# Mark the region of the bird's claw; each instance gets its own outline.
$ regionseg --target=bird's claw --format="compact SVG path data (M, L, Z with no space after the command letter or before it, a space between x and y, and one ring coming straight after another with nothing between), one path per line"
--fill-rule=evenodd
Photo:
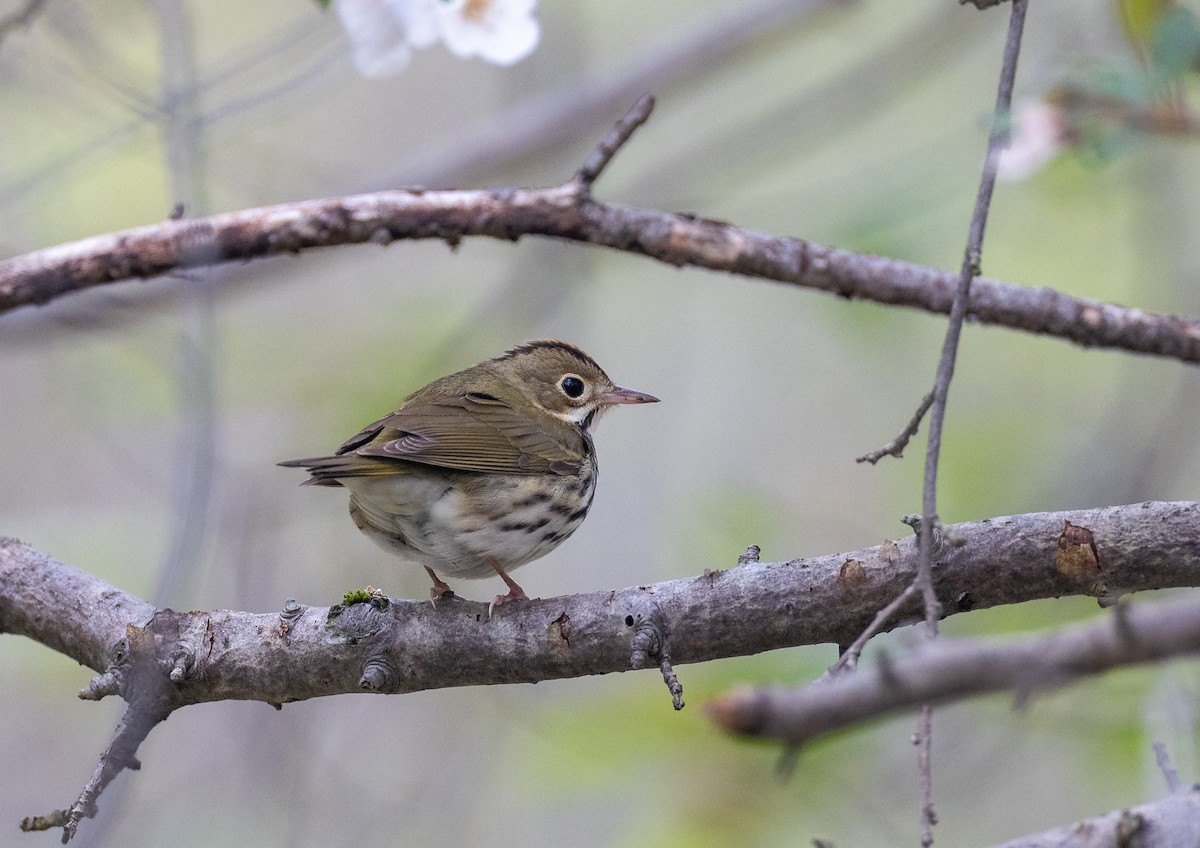
M431 604L436 610L438 601L447 596L452 600L457 597L452 589L444 582L438 581L430 590L430 598Z
M508 602L515 601L527 601L529 599L524 590L514 584L510 592L506 595L497 595L489 605L488 610L488 617L490 620L494 608Z

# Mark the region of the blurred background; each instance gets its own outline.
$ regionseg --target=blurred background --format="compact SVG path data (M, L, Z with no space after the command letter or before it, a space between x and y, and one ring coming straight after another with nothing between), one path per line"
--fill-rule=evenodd
M532 597L656 582L731 566L750 542L770 561L849 550L905 535L901 515L919 511L924 427L904 460L857 466L853 458L892 439L931 384L945 319L530 237L515 244L479 239L334 249L106 287L0 317L0 529L137 595L177 609L278 610L289 596L321 606L368 582L401 597L426 597L426 574L378 550L348 520L344 492L297 487L304 474L275 462L327 452L421 384L534 337L567 338L591 353L616 381L659 395L664 403L610 415L597 432L602 481L589 519L569 542L518 575ZM358 73L337 15L305 0L92 3L48 0L0 39L0 257L165 219L181 199L190 215L406 185L475 187L560 184L643 90L658 96L658 109L597 183L599 199L713 216L753 228L944 268L958 268L983 156L1008 14L944 2L706 2L611 0L540 5L538 48L511 68L457 57L439 45L416 51L402 73L371 80ZM910 715L832 738L804 751L790 781L775 775L776 749L721 737L697 708L736 683L806 683L836 658L830 645L678 668L689 706L677 715L656 672L389 697L335 697L285 707L230 702L189 708L155 730L141 752L144 770L119 776L77 845L681 845L915 844L918 797ZM1197 372L1184 366L985 327L967 328L950 399L939 503L945 521L1200 495ZM1116 673L1014 708L1001 696L936 712L934 751L939 844L977 847L1166 794L1149 743L1164 740L1184 781L1197 781L1193 664ZM1200 157L1182 134L1111 131L998 188L983 254L987 276L1162 312L1200 315L1195 222L1200 211ZM18 835L19 819L70 804L91 773L123 705L76 700L92 673L30 640L0 638L0 825L6 845L57 845L59 832ZM1017 99L1048 103L1066 82L1136 81L1146 58L1114 3L1031 3ZM1062 599L950 618L943 633L1012 636L1099 614L1094 601ZM456 585L467 598L490 599L499 580ZM897 647L914 639L901 631L878 640ZM0 19L28 4L1 0Z

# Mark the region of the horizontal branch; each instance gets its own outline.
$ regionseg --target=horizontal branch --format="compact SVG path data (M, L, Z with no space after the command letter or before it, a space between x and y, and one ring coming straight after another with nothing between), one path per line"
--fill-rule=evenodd
M823 734L919 705L945 703L969 696L1012 690L1021 701L1035 691L1060 686L1082 676L1100 673L1121 666L1153 662L1200 652L1200 602L1189 600L1162 604L1120 605L1100 620L1067 627L1046 636L1000 645L977 639L944 640L929 644L910 656L894 659L883 653L874 668L836 676L803 688L779 687L736 690L707 705L714 722L728 731L800 745Z
M0 536L0 632L27 636L99 672L107 668L114 645L125 636L127 627L144 627L157 611L155 606L82 571L66 565L14 539Z
M253 699L276 703L368 689L393 693L454 686L538 681L630 670L632 644L643 619L660 618L670 643L661 647L678 664L752 654L781 647L823 643L847 644L914 578L916 554L913 538L859 551L785 562L745 564L695 577L626 589L535 600L501 607L489 621L485 604L459 600L432 607L426 600L362 603L342 608L291 606L278 613L157 611L146 603L12 539L0 542L0 631L28 636L102 672L119 646L154 644L160 666L174 682L173 706L225 699ZM950 526L936 555L936 591L946 613L1071 594L1105 596L1156 588L1200 585L1200 502L1142 504L1083 511L1030 514ZM1064 547L1064 523L1091 532L1092 561L1079 555L1074 542ZM918 620L921 608L914 602L900 609L890 627ZM145 631L155 639L132 637Z
M1106 814L1007 842L994 848L1115 848L1119 846L1154 848L1194 848L1200 844L1200 791L1194 789L1131 808L1112 811Z
M657 664L677 710L683 706L683 689L671 665L822 642L847 643L886 604L912 584L917 552L912 538L856 552L780 563L760 563L752 546L733 569L647 586L504 605L490 619L485 604L448 599L434 608L426 601L394 601L365 592L361 603L310 608L290 600L277 614L219 611L182 613L153 606L15 540L0 537L0 632L29 636L101 672L79 694L91 700L119 693L129 705L86 787L69 807L24 819L22 830L62 827L68 840L82 819L95 814L98 794L122 769L139 767L136 751L150 730L182 705L228 699L259 700L274 704L355 691L395 693L454 686L525 682L606 673ZM1143 504L1086 511L1021 515L947 527L936 550L936 590L944 613L1069 594L1090 594L1109 600L1126 591L1200 584L1200 502ZM888 627L918 619L921 609L911 602L898 608Z
M116 281L151 277L196 267L342 245L436 238L454 245L466 237L483 236L514 241L525 235L554 237L636 253L671 265L697 267L825 291L842 297L949 313L958 274L892 259L831 248L797 238L770 235L719 221L595 201L574 181L553 188L433 191L406 189L299 202L161 223L96 237L0 261L0 312L47 302L68 293ZM973 285L968 313L974 321L1063 338L1084 346L1112 348L1200 363L1200 320L1168 316L1069 296L1049 288L1030 288L979 277Z

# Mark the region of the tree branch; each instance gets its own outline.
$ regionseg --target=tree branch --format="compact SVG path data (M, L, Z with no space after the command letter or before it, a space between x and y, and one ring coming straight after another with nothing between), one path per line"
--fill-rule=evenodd
M648 120L655 104L654 98L649 95L642 95L627 114L612 128L609 133L595 148L573 178L579 187L584 196L589 196L593 184L615 155L625 144L636 130Z
M14 539L0 536L0 632L26 636L96 671L102 671L109 666L114 645L125 636L127 627L145 627L156 613L154 605L118 589L91 575L66 565Z
M136 766L136 746L155 724L183 705L229 699L258 700L277 705L320 696L365 691L397 693L456 686L530 682L630 670L653 658L679 707L683 692L671 666L804 644L848 643L872 621L878 610L910 586L916 570L917 542L912 537L865 550L787 562L761 563L749 557L732 569L647 586L530 601L503 607L489 619L486 604L460 600L432 606L426 601L392 601L379 597L348 606L306 607L291 601L275 614L227 611L187 612L160 609L14 540L0 538L0 632L28 636L102 673L80 693L89 700L119 693L131 707L93 781L71 809L29 820L29 827L66 825L94 812L97 792L122 768ZM1072 593L1110 598L1125 592L1200 584L1200 502L1154 503L1091 510L1011 516L949 527L938 550L935 589L945 614ZM921 605L915 594L883 628L888 629L921 619Z
M1115 810L1100 816L1007 842L994 848L1194 848L1200 844L1200 793L1194 788L1185 794L1175 795L1127 809Z
M800 689L782 687L738 690L710 704L709 711L716 723L730 732L800 744L824 734L918 705L943 703L976 695L1012 690L1022 703L1034 691L1061 686L1081 676L1100 673L1121 666L1152 662L1200 652L1200 603L1191 599L1160 604L1121 604L1099 620L1062 629L1050 635L999 646L977 639L929 642L909 656L895 660L883 652L873 671L844 675Z
M30 26L34 19L41 11L47 0L24 0L23 5L12 13L0 18L0 41L3 41L6 37L19 28Z
M1184 788L1177 771L1172 764L1165 744L1159 741L1155 741L1151 744L1155 753L1156 763L1164 778L1169 792L1174 794L1181 792Z
M370 689L392 693L457 686L537 681L629 670L635 619L655 614L670 634L670 657L677 665L804 644L848 644L911 582L916 568L916 540L908 538L855 552L774 563L753 562L695 577L625 589L543 599L502 608L488 621L485 604L461 600L432 607L425 601L394 600L382 606L292 607L278 613L161 611L141 600L12 539L0 540L0 631L28 636L100 672L110 666L113 649L133 628L179 635L160 639L163 666L175 672L179 704L247 698L275 703ZM1200 585L1200 502L1154 502L1092 510L1013 516L951 526L937 553L935 589L947 613L1072 594L1105 598L1146 589ZM1071 553L1080 545L1066 541L1065 525L1092 530L1095 552L1091 570ZM919 619L922 607L915 596L883 629L890 629ZM372 661L389 672L383 679L363 672ZM843 576L846 562L857 562L857 580Z
M853 253L795 238L775 236L704 218L594 201L571 179L559 187L432 191L407 189L297 202L185 220L172 220L75 242L0 261L0 313L26 305L45 303L72 292L117 281L152 277L191 268L286 254L323 247L438 237L453 246L466 237L483 236L511 241L529 235L567 239L639 254L676 266L691 266L821 290L842 296L948 314L954 297L958 274L877 256ZM1047 288L1031 288L980 278L974 281L967 315L976 321L1063 338L1084 346L1106 347L1200 363L1200 320L1168 316L1069 296Z

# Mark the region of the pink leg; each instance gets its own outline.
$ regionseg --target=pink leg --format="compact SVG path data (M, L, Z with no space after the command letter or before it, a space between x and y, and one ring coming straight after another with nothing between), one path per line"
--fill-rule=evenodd
M433 586L430 591L431 602L435 608L439 599L446 595L454 595L453 590L445 582L441 580L431 568L425 567L426 570L433 582Z
M513 601L528 600L528 597L524 591L505 571L494 559L489 558L488 562L511 590L507 595L497 595L489 606L489 619L494 608L506 602Z

